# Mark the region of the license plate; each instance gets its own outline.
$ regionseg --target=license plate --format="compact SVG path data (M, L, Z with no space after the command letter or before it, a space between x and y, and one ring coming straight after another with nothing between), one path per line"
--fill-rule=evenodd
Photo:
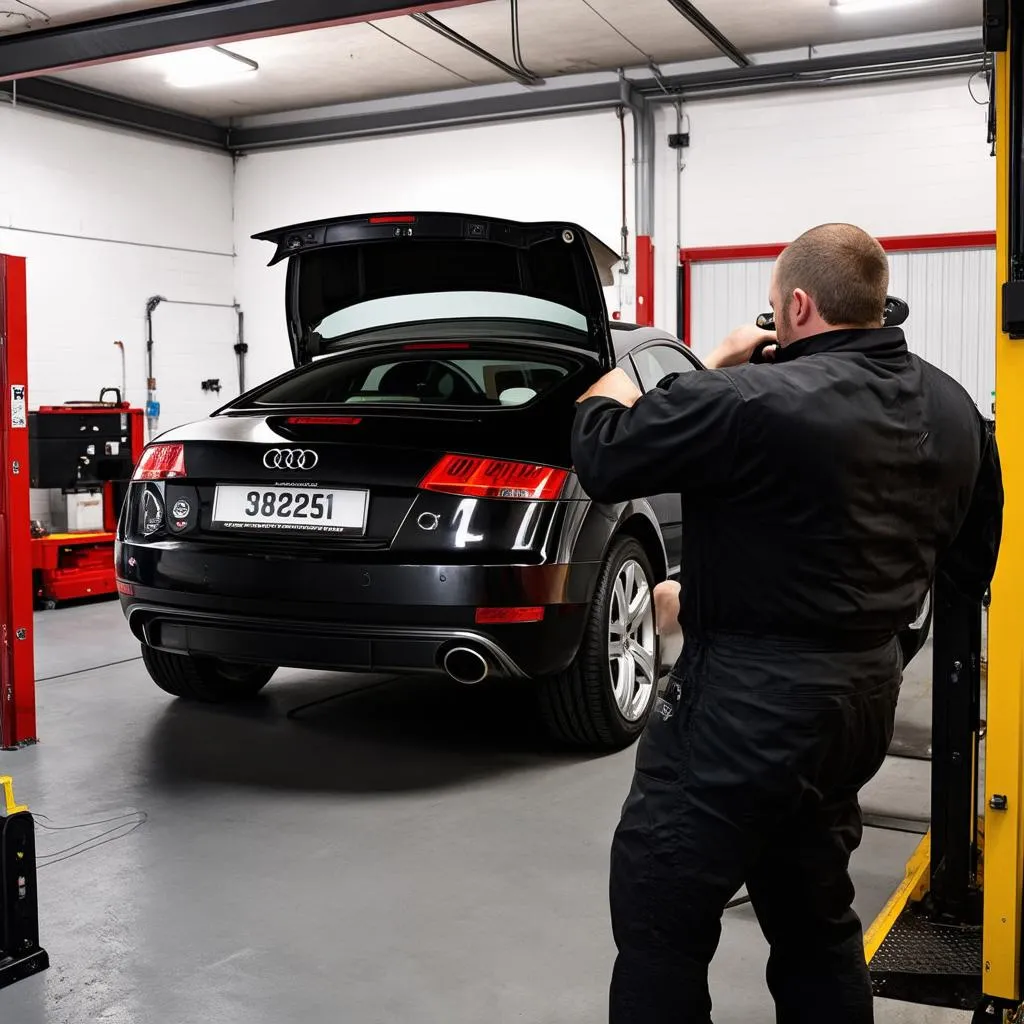
M213 524L227 529L300 530L310 532L363 532L365 528L369 493L364 490L343 490L335 489L221 485L216 488L213 515Z

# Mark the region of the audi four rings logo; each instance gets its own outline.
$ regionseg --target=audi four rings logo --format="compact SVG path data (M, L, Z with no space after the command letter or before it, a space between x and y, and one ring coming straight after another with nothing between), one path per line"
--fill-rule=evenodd
M267 469L284 470L311 470L318 464L318 454L311 450L288 448L286 449L271 449L264 454L263 463Z

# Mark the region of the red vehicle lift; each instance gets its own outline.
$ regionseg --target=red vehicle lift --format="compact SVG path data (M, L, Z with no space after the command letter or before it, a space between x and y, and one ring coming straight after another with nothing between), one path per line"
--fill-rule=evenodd
M0 255L0 638L0 748L9 749L37 741L34 679L32 567L30 523L26 283L26 266L23 258Z

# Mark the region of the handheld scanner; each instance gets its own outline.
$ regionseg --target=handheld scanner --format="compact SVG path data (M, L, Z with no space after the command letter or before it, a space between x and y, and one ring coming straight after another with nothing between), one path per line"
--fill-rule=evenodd
M882 323L884 327L894 327L901 326L909 318L910 310L908 302L893 296L887 296ZM776 329L774 312L767 312L759 315L755 322L757 327L763 330L773 331ZM774 343L768 342L759 346L754 352L750 361L754 363L765 363L764 350Z

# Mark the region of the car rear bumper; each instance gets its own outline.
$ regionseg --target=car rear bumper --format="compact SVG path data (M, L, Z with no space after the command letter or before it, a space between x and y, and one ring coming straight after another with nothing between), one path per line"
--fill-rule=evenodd
M510 678L543 676L566 669L579 651L598 565L482 566L318 565L261 567L260 577L269 579L270 587L245 587L240 564L230 580L214 555L198 566L142 546L126 544L118 554L122 607L135 636L144 643L169 652L213 656L228 660L302 668L380 672L441 672L444 654L453 646L467 646L483 655L492 675ZM543 608L541 621L483 625L476 623L477 608Z

